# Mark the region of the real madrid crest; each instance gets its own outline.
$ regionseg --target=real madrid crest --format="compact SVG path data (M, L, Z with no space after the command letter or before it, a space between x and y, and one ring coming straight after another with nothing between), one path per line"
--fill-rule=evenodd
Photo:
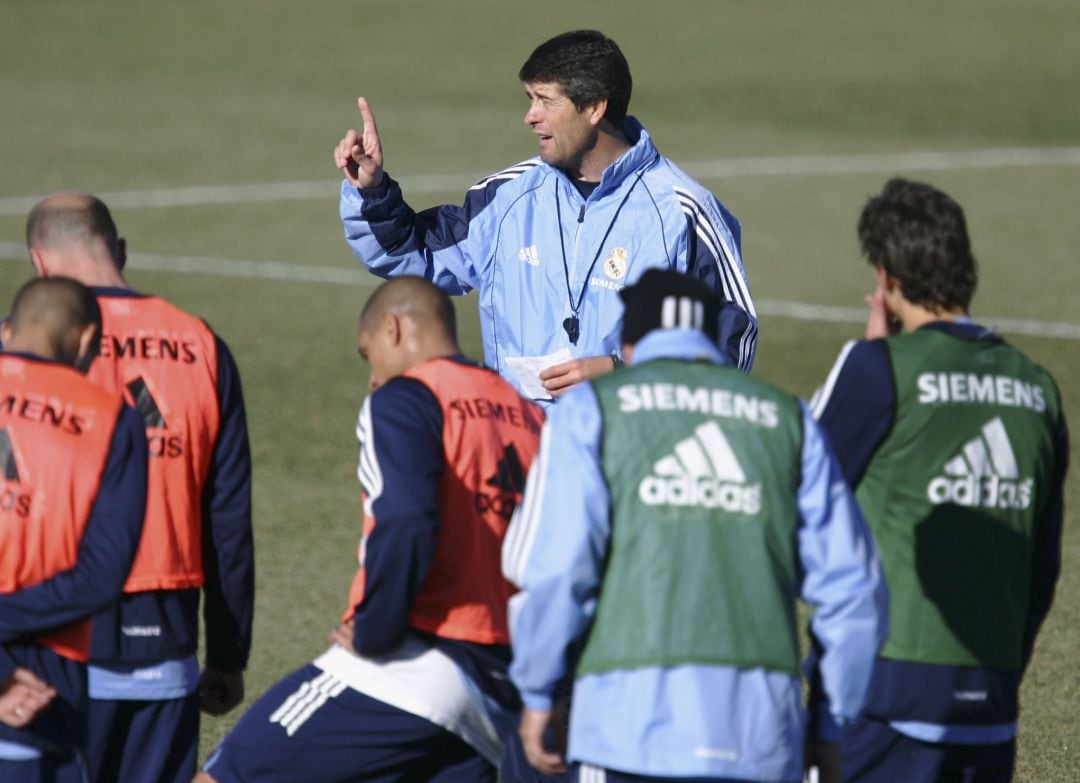
M628 265L628 255L626 250L621 247L615 247L604 263L604 272L607 277L612 280L620 280L626 276Z

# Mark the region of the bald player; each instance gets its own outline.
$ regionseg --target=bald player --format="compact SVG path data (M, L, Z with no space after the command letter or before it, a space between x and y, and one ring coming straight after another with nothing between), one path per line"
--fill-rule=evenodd
M10 319L3 326L4 353L0 354L0 626L0 781L83 781L87 703L86 663L90 648L89 617L118 599L134 558L142 528L147 486L147 445L138 413L82 375L97 352L101 328L100 309L91 291L67 277L27 282L15 297Z
M495 373L462 357L457 344L454 311L448 297L422 278L401 277L381 285L363 309L357 332L358 353L370 364L370 394L363 404L356 429L361 447L358 474L364 495L358 571L350 589L346 610L328 651L274 686L253 705L206 763L199 783L249 781L391 781L494 782L505 736L512 732L516 697L508 681L509 641L505 608L513 589L500 574L500 545L537 446L542 413Z
M245 411L238 369L225 343L201 320L158 298L133 291L123 277L127 249L104 202L85 193L58 193L39 202L29 213L26 232L29 253L39 276L67 275L91 287L102 310L101 355L89 372L89 378L123 397L141 413L151 455L145 533L121 601L95 617L89 674L91 705L89 760L93 781L133 783L189 782L195 773L200 709L215 716L233 708L243 699L243 674L250 650L254 587L250 492L251 466ZM201 674L197 656L200 590L204 599L206 658Z

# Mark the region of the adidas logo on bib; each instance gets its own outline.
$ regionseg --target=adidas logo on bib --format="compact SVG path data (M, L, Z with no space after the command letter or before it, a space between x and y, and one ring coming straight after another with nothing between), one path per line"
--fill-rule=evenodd
M1026 509L1031 505L1034 479L1030 478L1021 480L1016 458L1003 423L999 417L995 417L981 428L980 434L966 443L960 453L947 462L943 469L944 474L931 480L927 488L927 497L935 504L953 503L960 506L1007 509Z
M680 441L674 447L673 452L655 463L652 475L645 477L639 485L638 496L646 505L694 506L710 509L721 509L729 513L757 514L761 507L761 484L747 485L744 471L719 425L714 420L695 428L693 436Z

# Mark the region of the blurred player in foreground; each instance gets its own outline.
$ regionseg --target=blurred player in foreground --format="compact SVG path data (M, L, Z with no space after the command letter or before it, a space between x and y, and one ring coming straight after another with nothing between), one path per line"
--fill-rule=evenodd
M629 367L575 388L551 412L522 504L503 545L504 573L523 590L512 599L513 678L526 706L519 731L531 763L549 775L570 764L573 781L799 781L804 769L803 718L795 605L799 596L816 608L811 626L824 644L823 680L834 701L830 720L838 729L858 716L885 627L885 592L870 536L821 431L798 399L735 369L716 345L720 299L701 282L669 271L651 271L624 292L623 351ZM566 671L568 653L584 638L576 663L567 749L546 747L543 738L553 719L552 689Z
M1068 439L1059 393L1048 373L967 314L978 277L962 209L952 198L928 185L894 178L865 206L858 224L859 241L877 279L866 340L848 343L812 405L829 436L879 546L890 595L891 632L876 665L866 713L843 738L844 778L850 781L1009 781L1013 770L1020 679L1030 659L1035 636L1049 609L1060 567L1060 545Z
M132 291L122 276L127 251L105 203L84 193L59 193L35 205L27 220L27 242L31 258L40 276L67 275L91 287L99 301L103 320L101 355L90 370L90 379L126 397L142 416L151 456L145 532L121 601L95 618L90 669L91 722L89 759L93 781L129 783L188 783L196 770L200 707L212 716L225 713L243 700L243 673L250 651L254 592L254 573L250 491L251 465L245 412L238 370L226 346L203 321L158 298ZM200 587L205 600L206 666L200 675L197 656Z
M661 154L640 122L627 114L633 84L628 64L616 43L594 29L560 34L536 47L518 73L530 105L524 120L536 137L539 155L481 180L467 191L463 206L443 205L416 213L405 203L400 186L384 171L381 141L370 106L363 97L358 102L364 128L347 132L334 151L335 164L343 173L340 213L349 247L367 268L383 278L406 274L424 276L452 295L478 289L485 361L526 394L546 403L580 381L611 371L621 361L619 329L623 309L617 292L652 267L676 269L702 279L725 299L720 340L724 354L748 372L756 350L757 320L742 266L739 223L710 193Z
M198 781L232 783L242 781L341 781L494 783L507 732L512 732L516 695L506 677L509 655L506 607L512 588L499 571L500 545L537 446L543 414L495 373L463 358L458 348L453 307L446 295L421 278L401 277L380 286L364 308L358 325L358 351L369 362L371 395L364 402L356 429L361 447L358 473L364 493L360 567L350 591L347 611L328 652L275 685L252 706L208 760Z
M90 650L90 616L118 599L138 548L146 502L148 448L138 413L82 375L99 349L101 314L93 293L71 279L32 280L19 290L3 332L4 352L0 356L0 467L3 471L0 510L0 781L84 783L87 707L86 663Z

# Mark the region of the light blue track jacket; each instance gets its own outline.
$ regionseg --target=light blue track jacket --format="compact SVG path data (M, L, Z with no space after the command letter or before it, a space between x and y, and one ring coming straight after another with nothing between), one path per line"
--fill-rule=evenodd
M340 209L346 240L357 258L374 274L387 278L402 275L424 276L451 295L478 290L483 349L486 363L521 389L506 364L507 357L540 356L568 347L574 357L619 354L622 306L618 290L634 283L650 267L670 268L696 276L721 293L728 305L722 312L721 344L730 360L746 372L751 368L757 343L757 319L742 265L739 222L706 190L659 153L646 130L634 118L627 118L624 129L633 146L605 170L595 191L585 200L564 173L534 157L481 180L467 191L463 206L443 205L416 213L404 202L400 187L387 175L379 187L360 190L342 183ZM562 325L577 310L581 336L574 346Z
M568 759L625 772L654 776L719 777L766 781L788 781L802 778L804 718L800 681L784 672L693 664L670 667L647 667L585 675L574 681ZM503 574L523 589L511 601L510 616L514 658L510 674L528 708L549 709L555 684L567 673L564 653L587 631L595 611L611 532L610 497L600 464L601 413L591 385L582 383L551 409L521 505L503 544ZM802 475L797 500L800 515L797 544L802 571L801 597L816 608L811 627L825 650L820 666L825 689L830 697L834 729L857 716L865 701L875 656L886 635L887 596L872 538L828 445L805 406ZM699 331L659 330L648 333L635 347L635 364L662 357L725 362L721 354ZM707 612L708 595L687 595Z

